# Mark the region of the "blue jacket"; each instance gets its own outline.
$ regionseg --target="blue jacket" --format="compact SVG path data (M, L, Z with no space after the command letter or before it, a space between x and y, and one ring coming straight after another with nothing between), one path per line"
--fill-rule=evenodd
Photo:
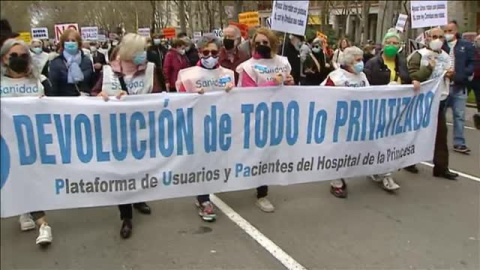
M455 65L454 70L455 72L453 80L456 85L466 85L468 82L468 78L473 74L474 70L474 48L473 44L469 43L469 42L462 39L458 39L456 44L454 48L455 61ZM450 53L450 48L446 41L442 48L445 52Z
M82 92L89 94L91 90L91 83L93 71L93 65L90 59L81 52L81 60L80 67L84 75L84 80L76 84L68 84L68 70L66 64L66 60L62 53L50 62L49 79L52 84L52 91L48 93L44 93L48 96L79 96L81 91Z

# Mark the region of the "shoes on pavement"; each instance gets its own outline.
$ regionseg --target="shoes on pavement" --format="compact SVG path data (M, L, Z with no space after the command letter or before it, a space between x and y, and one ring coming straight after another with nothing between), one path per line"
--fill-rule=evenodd
M477 112L474 116L473 114L473 121L476 128L477 129L479 129L480 131L480 111L478 114Z
M36 225L32 218L30 214L26 213L28 214L24 214L20 215L19 220L21 231L26 231L35 229Z
M450 180L457 180L457 177L460 176L456 173L451 172L449 169L446 169L446 170L439 172L438 172L434 170L433 175L434 177L438 177L443 178Z
M465 154L469 154L471 150L466 146L464 145L457 145L455 146L454 147L454 151L460 153Z
M212 203L210 201L206 201L201 204L198 202L197 201L196 205L200 211L198 212L200 216L203 220L208 222L212 222L216 220L216 215L214 211L214 207Z
M338 198L346 198L348 197L348 193L347 186L343 178L342 180L341 178L342 186L338 187L338 186L331 185L330 190L331 194Z
M411 173L418 174L419 172L418 167L417 169L416 165L413 165L406 167L403 169Z
M377 175L371 175L367 177L369 179L375 182L379 183L384 179L382 178Z
M36 240L36 244L43 246L46 246L52 243L53 238L52 235L52 228L45 223L41 225L39 229L39 235Z
M257 199L256 204L263 212L265 212L269 213L274 212L275 209L272 203L265 197Z
M120 234L123 239L127 239L131 236L132 230L133 228L131 219L124 219L122 225L120 232Z
M147 215L151 214L151 208L144 202L140 202L142 203L137 203L133 204L133 207L141 213Z
M388 191L392 192L397 190L401 187L396 183L395 182L391 176L387 176L382 179L382 187L387 191Z

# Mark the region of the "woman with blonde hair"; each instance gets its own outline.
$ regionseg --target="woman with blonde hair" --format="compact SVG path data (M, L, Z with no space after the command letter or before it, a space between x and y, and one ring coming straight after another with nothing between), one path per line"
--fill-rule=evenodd
M40 75L38 71L35 67L27 44L22 41L14 39L7 39L0 50L1 64L1 83L0 98L8 98L30 96L35 96L42 97L45 92L50 92L51 84L44 75ZM48 225L44 211L37 211L26 214L22 214L19 219L20 227L22 231L34 230L38 225L39 229L39 234L36 240L36 244L44 246L50 244L53 240L51 227Z
M276 36L270 29L264 28L258 28L251 41L252 49L252 58L239 65L236 70L239 75L238 87L257 87L266 86L289 85L294 85L294 80L290 73L292 69L286 57L280 56L275 53L278 46L278 41ZM273 212L275 208L271 202L266 198L268 194L268 186L262 186L257 188L257 199L256 204L263 212Z
M92 94L101 97L107 102L112 95L119 99L125 95L139 95L162 92L155 71L155 64L146 61L146 53L147 43L145 38L136 34L131 33L124 36L119 45L112 51L110 64L103 66L102 75L92 90ZM134 208L143 214L151 214L151 209L144 201L132 204L127 204L119 205L120 215L122 222L120 233L122 238L130 238L133 229L132 222Z
M339 40L337 48L334 53L332 59L332 64L334 68L335 69L339 69L341 65L342 62L343 52L346 48L350 47L351 45L348 39L347 38L343 38Z

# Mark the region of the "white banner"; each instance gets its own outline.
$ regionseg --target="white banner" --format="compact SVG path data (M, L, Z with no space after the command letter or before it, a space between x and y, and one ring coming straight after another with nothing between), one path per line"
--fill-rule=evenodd
M403 14L399 14L399 16L397 20L396 26L395 28L401 32L403 32L405 27L408 16L409 15Z
M285 1L275 0L273 4L271 19L271 29L277 31L289 33L304 36L308 20L308 15L309 1Z
M98 27L94 26L96 27L81 27L81 30L82 40L87 41L96 41L99 39L98 34Z
M49 39L48 32L48 28L44 27L40 27L36 28L31 28L31 34L33 39Z
M149 36L150 38L150 28L138 28L137 33L137 34L148 38Z
M263 185L285 185L385 173L423 161L432 159L437 119L439 96L445 86L444 79L422 83L421 93L415 95L411 86L404 85L355 88L309 86L291 86L245 89L233 89L230 93L212 92L202 95L169 93L129 96L122 100L113 99L108 102L92 97L65 98L59 97L45 97L1 98L1 216L6 217L33 211L111 205L254 188Z
M448 1L411 1L411 11L410 15L411 17L412 29L419 28L435 26L443 26L447 24L448 13L447 12L447 5Z

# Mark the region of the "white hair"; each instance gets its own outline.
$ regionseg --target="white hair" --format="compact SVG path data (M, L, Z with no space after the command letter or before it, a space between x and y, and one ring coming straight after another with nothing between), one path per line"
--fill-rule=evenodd
M146 38L137 34L132 33L128 33L130 34L125 35L122 39L118 46L119 48L118 55L121 61L122 60L128 61L133 60L134 55L145 50L147 43Z
M352 46L345 49L344 49L343 53L343 57L342 57L340 62L341 64L346 66L350 66L355 62L355 58L358 56L362 56L363 58L363 51L359 48L355 46Z
M318 37L314 39L312 43L313 44L318 44L316 43L320 44L323 44L323 40L320 38Z
M43 44L42 40L35 38L31 40L30 45L33 45L35 43L40 43L41 47Z
M33 64L33 63L29 49L29 47L24 41L15 39L9 39L4 42L4 43L0 50L1 72L1 76L5 76L7 73L9 69L4 63L3 61L3 57L15 46L22 46L28 56L29 67L27 77L31 78L40 79L40 75L37 71Z
M232 25L227 26L226 29L225 27L223 31L227 30L228 29L233 29L235 33L235 38L241 38L241 33L240 29L236 26Z

